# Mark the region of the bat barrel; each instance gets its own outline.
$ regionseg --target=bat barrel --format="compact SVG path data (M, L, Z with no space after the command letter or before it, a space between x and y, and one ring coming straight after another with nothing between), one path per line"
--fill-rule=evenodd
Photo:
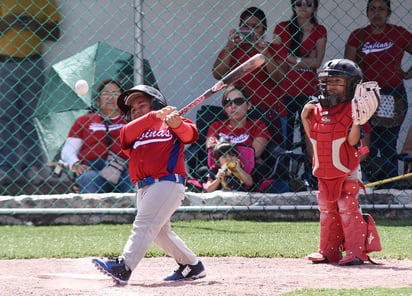
M199 97L194 100L187 105L179 111L179 116L186 113L207 99L215 93L226 87L230 84L234 83L245 76L265 63L266 59L264 55L260 54L256 54L245 62L240 65L225 76L219 81L211 88L209 89Z

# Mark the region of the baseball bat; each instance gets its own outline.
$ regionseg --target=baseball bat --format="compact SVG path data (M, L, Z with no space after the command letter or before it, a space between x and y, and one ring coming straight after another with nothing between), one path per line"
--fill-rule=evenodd
M366 184L365 187L372 187L380 185L391 182L396 181L398 180L407 178L412 177L412 172L406 174L394 177L389 178L374 182Z
M260 66L265 62L265 57L261 54L257 54L252 57L234 69L226 75L220 80L212 87L205 91L202 95L195 99L179 111L179 115L186 113L198 105L203 102L214 94L222 89L227 87L227 85L234 83Z

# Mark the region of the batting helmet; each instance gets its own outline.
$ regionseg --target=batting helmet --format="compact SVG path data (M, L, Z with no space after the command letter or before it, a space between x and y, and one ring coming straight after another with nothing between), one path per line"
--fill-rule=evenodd
M355 91L357 85L362 82L362 72L358 65L352 61L347 59L335 59L329 61L325 63L318 75L320 92L319 103L325 108L330 108L335 106L343 102L351 100L353 98ZM327 85L328 81L324 79L332 77L340 77L345 79L345 93L342 97L342 94L335 94L329 95L327 91Z
M131 107L130 106L135 93L139 93L140 92L144 93L148 95L152 98L151 104L152 110L159 110L167 106L167 102L163 95L162 95L160 91L153 87L146 85L137 85L132 88L123 92L119 97L117 103L122 112L127 115L130 111Z

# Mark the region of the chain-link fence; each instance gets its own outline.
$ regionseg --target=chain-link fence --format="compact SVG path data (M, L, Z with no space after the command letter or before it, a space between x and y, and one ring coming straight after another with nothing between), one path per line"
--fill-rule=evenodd
M112 120L107 124L100 115L95 118L90 114L99 114L103 93L116 91L99 88L105 79L116 79L125 90L137 83L150 84L160 89L171 105L181 108L215 84L217 80L251 55L263 51L274 58L269 65L248 76L240 82L248 90L250 97L250 124L244 125L240 118L229 123L242 123L243 132L226 137L236 143L252 145L252 141L241 142L246 137L255 137L255 169L249 172L256 183L245 190L271 193L316 190L316 182L311 174L310 148L302 137L298 113L309 97L318 95L316 72L325 61L346 56L357 61L368 76L384 82L385 106L390 109L379 109L381 119L377 118L363 131L370 137L371 155L363 164L365 183L404 174L410 161L401 151L411 122L410 109L412 93L412 79L402 81L399 66L406 73L412 64L410 39L405 38L412 33L412 3L408 1L391 1L391 13L387 22L402 27L384 31L379 39L366 28L355 35L351 34L354 30L368 26L367 1L319 1L295 1L293 7L290 1L143 1L93 0L71 1L51 1L3 1L1 5L0 41L1 133L1 188L3 195L71 193L81 191L86 185L77 180L71 169L85 163L98 171L104 167L108 154L103 147L114 146L106 140L119 136L111 131L123 123ZM185 115L199 126L200 140L187 148L185 154L190 181L188 190L202 192L210 172L211 156L205 143L210 125L215 121L233 120L227 109L242 108L240 101L230 100L223 106L221 92ZM119 182L108 186L104 180L89 190L97 192L125 192L134 190ZM66 149L66 158L61 156L68 136L81 139L91 152L81 154L79 143ZM406 190L412 186L409 178L380 186ZM81 96L73 90L78 79L87 80L90 90ZM252 47L239 41L236 33L240 28L245 40L252 36ZM87 116L89 122L77 125L77 135L72 127L80 116ZM241 15L248 7L257 7L262 10L254 10L241 22ZM393 55L392 59L371 61L369 57L387 57L386 51ZM382 14L381 8L375 6L374 15ZM313 9L318 23L310 20ZM375 37L375 43L361 43ZM269 130L264 132L260 120ZM395 75L386 77L389 70ZM249 34L252 28L257 36ZM253 43L260 38L263 43Z

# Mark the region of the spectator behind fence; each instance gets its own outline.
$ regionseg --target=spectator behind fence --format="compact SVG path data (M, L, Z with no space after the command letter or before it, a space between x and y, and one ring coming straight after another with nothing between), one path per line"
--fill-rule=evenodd
M357 197L361 181L360 158L361 151L358 146L360 139L360 125L367 121L376 109L379 103L377 84L371 85L362 83L362 73L359 67L353 61L345 59L337 59L326 62L319 74L319 83L320 93L318 102L312 100L304 106L301 116L305 132L313 147L313 175L317 177L319 190L317 198L320 214L320 240L318 252L310 254L308 258L315 263L328 263L336 262L340 265L358 265L369 260L367 253L380 250L379 238L375 227L371 234L376 239L366 240L374 224L370 216L365 220L359 209ZM345 248L346 256L342 258L341 252ZM360 101L363 103L356 106L353 104ZM356 114L362 114L362 118L358 119Z
M250 174L245 171L243 162L239 158L239 153L236 148L237 147L226 140L215 145L212 152L213 158L215 162L214 166L211 168L206 186L206 192L212 192L216 190L243 191L248 191L253 184L253 180Z
M282 54L285 58L287 63L286 77L280 82L280 91L283 95L283 101L289 113L287 120L287 127L285 149L292 149L294 141L294 133L296 122L300 122L300 112L310 96L316 95L317 79L316 81L317 69L320 67L324 57L327 40L327 32L325 27L319 24L316 15L318 8L318 0L292 0L291 3L293 13L291 19L287 21L283 21L276 25L274 32L273 44L282 46ZM300 124L299 124L299 134L304 135ZM302 138L297 142L301 142Z
M404 162L404 172L402 173L408 173L412 172L412 124L410 124L406 137L405 141L401 150L401 158Z
M38 135L33 124L33 115L45 81L44 74L44 61L42 57L43 44L46 40L55 41L60 37L59 24L60 18L55 1L38 0L28 1L10 1L0 1L0 107L1 111L0 120L0 182L4 183L19 178L25 181L33 180L46 160L40 147Z
M195 124L189 120L180 116L175 107L167 106L167 102L163 95L155 88L145 85L138 85L122 93L119 99L119 107L132 121L121 129L121 146L130 158L129 170L131 178L138 188L137 197L137 214L134 221L132 233L124 247L122 255L117 257L104 260L94 257L93 261L97 268L114 279L117 283L126 284L133 273L153 242L169 256L175 259L179 267L171 274L163 279L167 281L179 281L200 279L206 276L206 271L201 261L171 229L170 218L184 200L186 173L183 153L185 144L190 144L196 141L199 135Z
M215 145L219 142L226 141L236 145L241 145L253 147L255 151L255 161L256 165L254 170L253 177L260 180L269 173L272 168L262 159L267 145L270 139L270 134L264 122L258 119L250 119L248 116L252 108L250 100L249 94L246 88L240 85L229 85L222 96L222 104L224 111L228 116L228 119L221 121L216 121L211 124L207 132L206 149L207 150Z
M133 186L127 168L127 157L122 151L120 145L120 130L126 123L117 104L117 100L122 91L119 83L113 80L108 79L103 81L98 88L98 92L96 100L97 111L89 114L84 115L78 118L72 126L62 150L61 157L64 162L68 164L75 177L81 193L103 193L115 191L118 192L133 192Z
M238 83L246 87L251 97L251 102L255 107L259 108L266 118L269 130L276 143L281 142L284 136L281 132L286 131L286 118L287 112L280 97L277 83L283 76L282 70L278 67L280 58L277 54L277 48L264 40L264 36L267 30L267 21L265 13L260 9L256 7L250 7L241 13L239 25L238 29L230 29L228 41L224 47L219 53L213 65L213 75L216 79L220 79L226 74L245 61L256 54L261 53L266 56L268 62L256 70L242 78ZM284 130L281 129L281 122L283 118L284 124Z
M345 57L356 62L361 68L364 74L364 81L377 81L381 89L381 105L370 121L372 127L370 151L370 165L375 166L385 165L386 177L392 177L398 175L397 142L398 136L408 108L408 104L404 81L412 78L412 66L405 72L401 67L402 60L405 52L412 54L412 34L403 27L387 23L391 13L391 0L369 0L367 4L366 13L370 23L366 27L357 29L350 34L345 49ZM377 177L372 175L369 181L377 181ZM381 157L377 158L379 152ZM387 184L391 186L396 183Z

